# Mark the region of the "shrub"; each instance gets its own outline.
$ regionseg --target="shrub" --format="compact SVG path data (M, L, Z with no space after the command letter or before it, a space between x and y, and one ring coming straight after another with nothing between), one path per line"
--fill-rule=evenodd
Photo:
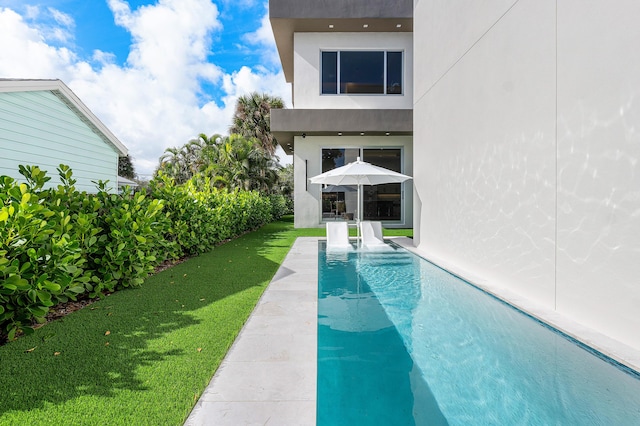
M0 211L0 324L0 334L5 334L11 340L19 329L30 333L32 321L43 322L50 306L84 292L85 286L90 280L90 274L85 273L84 267L86 260L83 256L78 235L84 231L83 226L76 226L68 212L55 210L45 203L47 192L39 193L43 184L48 180L38 167L21 168L20 171L26 176L28 184L19 184L9 177L5 176L0 177L0 200L2 204Z
M121 194L111 194L106 191L106 182L97 182L97 194L76 191L72 170L61 164L58 170L62 183L55 188L42 189L49 178L37 166L20 166L20 171L27 183L19 183L10 177L0 175L0 339L13 339L18 331L31 333L33 322L44 322L50 306L80 297L95 297L123 288L141 285L146 277L164 260L199 254L212 249L216 244L258 227L283 214L283 201L277 196L265 197L254 191L229 191L214 188L208 178L198 176L181 185L161 174L151 182L150 193L125 191Z
M269 196L269 200L271 204L271 215L274 220L279 219L285 215L290 213L291 211L288 204L288 199L284 195L278 194L273 194Z

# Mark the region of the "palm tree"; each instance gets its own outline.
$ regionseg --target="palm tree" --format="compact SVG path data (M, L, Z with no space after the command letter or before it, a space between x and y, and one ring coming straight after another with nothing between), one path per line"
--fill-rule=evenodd
M271 193L278 183L278 172L280 167L274 157L263 149L260 142L255 138L234 134L226 137L216 134L210 137L200 134L197 138L190 141L180 148L167 148L160 160L158 170L173 178L179 185L198 175L208 178L211 185L218 187L226 187L230 189L257 190L266 193Z
M178 183L183 183L190 178L188 163L187 165L184 149L173 147L171 148L166 148L163 155L159 159L160 163L156 172L161 171L165 173L166 175L171 177Z
M254 92L250 94L242 96L237 100L236 107L230 132L232 134L236 133L248 138L254 138L258 140L262 149L271 156L274 156L277 145L277 141L273 136L270 129L270 116L272 108L284 108L284 102L282 98Z
M201 172L206 169L212 161L216 161L215 151L216 149L216 142L220 136L216 134L211 137L207 137L203 132L198 137L191 140L179 148L166 148L164 154L159 158L160 163L157 170L160 170L169 176L174 178L177 183L184 183L196 174Z
M217 184L226 183L228 187L233 189L237 188L245 190L258 190L266 193L277 183L277 165L273 158L261 148L260 142L253 138L247 138L238 134L233 134L223 139L218 145L217 156L217 162L209 167L209 173L214 174L219 177Z

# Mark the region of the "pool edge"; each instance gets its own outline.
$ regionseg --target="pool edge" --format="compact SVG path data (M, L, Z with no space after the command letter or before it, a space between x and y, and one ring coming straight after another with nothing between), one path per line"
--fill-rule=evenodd
M507 289L496 287L475 278L470 274L459 270L442 260L435 259L414 247L412 239L405 237L385 237L400 246L475 287L518 310L557 332L573 340L585 349L611 363L640 379L640 351L581 324L553 310L546 308Z

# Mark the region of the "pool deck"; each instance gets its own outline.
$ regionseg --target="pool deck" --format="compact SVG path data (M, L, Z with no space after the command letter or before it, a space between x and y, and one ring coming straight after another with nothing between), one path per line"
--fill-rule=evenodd
M284 261L258 302L253 312L185 423L189 426L212 425L220 426L257 425L316 425L317 329L317 313L318 237L303 237L297 239Z
M297 239L281 266L266 289L244 327L186 421L185 426L207 425L226 426L248 425L311 426L316 424L317 330L318 241L318 237L302 237ZM493 287L482 281L469 279L469 275L444 262L426 258L433 263L539 319L557 328L635 370L640 372L640 352L580 325L553 311L536 305L504 289ZM412 239L397 237L392 241L423 257L413 246Z

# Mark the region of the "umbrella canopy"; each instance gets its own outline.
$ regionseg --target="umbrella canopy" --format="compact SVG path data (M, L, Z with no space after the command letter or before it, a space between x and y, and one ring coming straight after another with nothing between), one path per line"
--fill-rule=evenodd
M400 183L412 178L411 177L385 168L379 167L363 161L358 157L357 161L348 164L331 170L316 176L310 178L310 182L314 184L349 185L375 185L389 183Z
M401 183L411 178L411 177L397 172L361 161L359 156L356 161L310 178L310 183L315 184L344 185L357 185L358 191L358 213L356 219L358 224L361 220L362 216L361 207L361 185L374 185L390 183Z
M356 189L351 186L333 185L329 185L321 190L323 193L344 192L354 192L358 190Z

